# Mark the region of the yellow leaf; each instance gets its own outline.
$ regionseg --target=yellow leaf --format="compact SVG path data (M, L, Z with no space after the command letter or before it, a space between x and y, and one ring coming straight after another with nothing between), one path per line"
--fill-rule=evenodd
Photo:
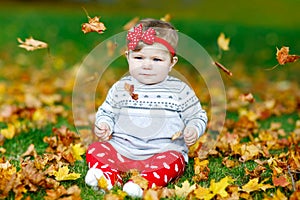
M106 178L103 176L102 176L97 180L98 182L98 187L101 189L107 190L108 184Z
M191 185L190 184L187 180L182 183L182 187L181 188L175 185L175 194L180 197L185 197L191 192L196 189L196 185L195 184Z
M71 180L75 180L79 178L81 174L75 173L69 173L69 170L67 166L65 166L61 168L60 167L58 171L54 171L53 173L55 177L56 180L58 181Z
M72 152L72 153L76 160L82 160L81 154L82 156L85 152L86 151L84 147L81 147L83 146L79 143L74 145L71 144Z
M235 180L228 176L226 176L226 177L220 180L219 182L215 183L215 180L213 179L210 184L210 189L214 195L219 194L222 198L223 196L223 198L228 196L228 194L225 189Z
M16 130L15 126L14 125L9 123L7 126L7 128L1 129L0 133L7 139L11 139L15 136Z
M225 51L228 51L229 50L229 46L230 38L225 38L225 34L224 33L220 33L220 34L217 40L217 45L218 43L219 48Z
M264 192L267 189L272 188L274 187L269 184L265 184L264 186L263 182L261 183L257 183L259 182L259 178L256 178L249 180L249 182L243 186L242 185L242 189L240 189L240 190L248 193L262 189Z
M194 191L194 193L197 199L201 199L208 200L212 199L214 196L214 194L212 194L209 188L204 188L200 186Z

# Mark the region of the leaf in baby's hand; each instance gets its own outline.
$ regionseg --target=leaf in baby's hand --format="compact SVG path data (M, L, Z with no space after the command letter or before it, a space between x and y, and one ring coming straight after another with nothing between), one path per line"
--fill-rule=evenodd
M86 23L82 24L82 30L84 34L92 32L96 32L100 34L104 33L104 32L106 29L105 25L103 24L105 23L100 22L100 17L96 16L93 18L90 17L85 9L84 10L86 13L88 19L88 23Z
M179 138L182 134L182 133L183 132L179 131L177 132L173 135L171 140L173 141Z
M26 39L24 40L26 41L23 41L19 38L17 38L17 40L20 44L19 43L19 47L26 49L28 51L35 51L33 50L48 48L48 44L44 42L37 40L36 40L31 37Z
M69 173L69 170L67 166L65 166L61 168L60 167L58 171L54 171L54 175L56 180L59 181L71 180L75 180L79 178L81 174L77 173Z
M134 27L139 20L139 17L135 17L132 19L123 26L124 31L125 30L129 30Z
M229 49L230 38L225 38L225 34L224 33L220 33L220 34L217 40L217 43L220 49L224 51L228 51Z
M159 19L166 22L170 22L172 17L171 18L171 14L168 13L163 17Z
M286 47L284 46L280 49L277 48L276 57L277 60L280 65L284 65L284 64L293 62L297 61L300 57L299 55L289 55L289 47Z
M124 88L125 90L129 92L129 93L132 98L132 99L137 100L138 100L138 94L133 93L134 91L134 85L133 85L126 83L125 82Z

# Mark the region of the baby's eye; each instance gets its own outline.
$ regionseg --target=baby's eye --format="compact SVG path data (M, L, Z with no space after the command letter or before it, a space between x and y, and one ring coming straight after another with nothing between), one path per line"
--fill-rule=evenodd
M141 60L143 58L140 56L135 56L134 59Z
M158 58L153 58L153 61L157 61L158 62L162 61L162 59Z

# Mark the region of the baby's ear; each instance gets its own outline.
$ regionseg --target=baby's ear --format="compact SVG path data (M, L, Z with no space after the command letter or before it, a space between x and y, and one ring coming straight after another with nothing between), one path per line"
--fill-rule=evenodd
M172 57L172 61L170 67L169 66L169 71L173 70L172 69L178 61L178 57L177 56L173 56L175 57Z

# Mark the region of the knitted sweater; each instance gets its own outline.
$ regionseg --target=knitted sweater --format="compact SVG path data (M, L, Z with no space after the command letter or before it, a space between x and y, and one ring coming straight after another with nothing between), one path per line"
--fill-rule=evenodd
M157 153L169 150L175 150L182 153L187 163L188 159L188 149L182 136L172 141L172 137L176 132L183 131L186 126L191 126L197 129L199 136L203 134L206 128L207 120L207 116L193 90L186 84L180 80L174 77L168 76L164 81L157 84L150 85L146 85L139 82L131 76L127 76L115 83L109 91L105 101L98 109L96 116L96 123L105 122L109 124L112 133L112 137L109 141L116 150L121 154L129 158L137 160L143 160L148 158ZM125 84L134 86L133 93L138 95L135 101L129 91L125 88Z

